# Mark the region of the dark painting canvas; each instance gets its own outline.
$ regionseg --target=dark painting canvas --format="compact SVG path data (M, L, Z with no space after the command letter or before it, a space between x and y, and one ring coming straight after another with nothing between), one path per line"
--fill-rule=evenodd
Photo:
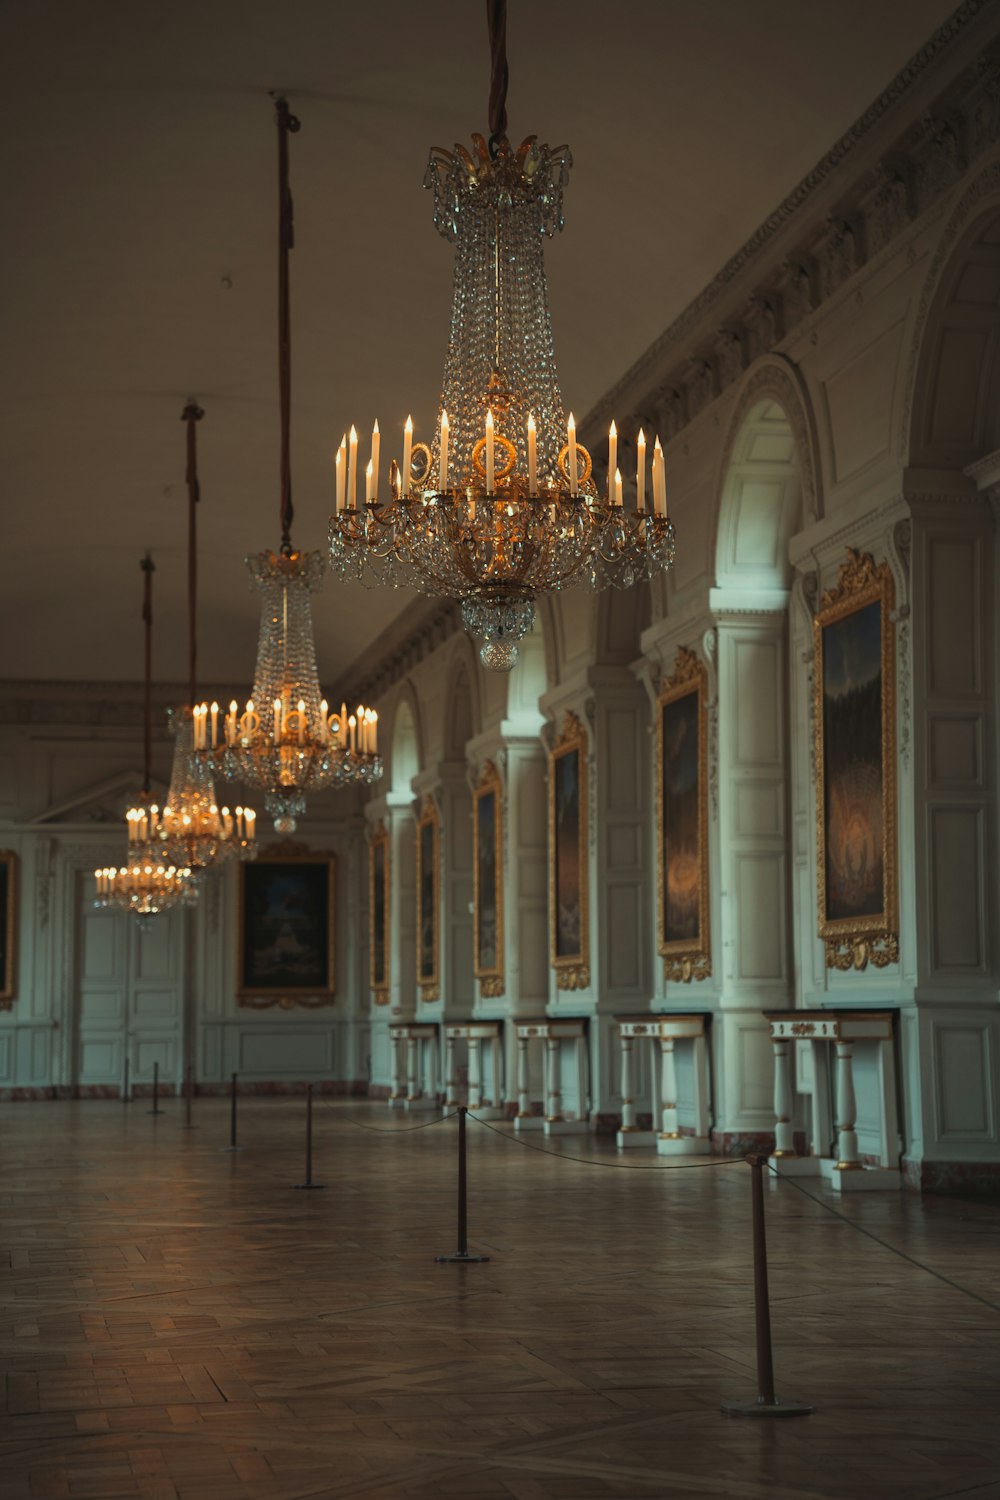
M881 915L884 901L883 751L882 746L883 689L881 659L882 604L878 599L823 628L823 710L826 921Z
M699 695L695 689L662 705L662 795L663 817L662 886L664 943L695 942L699 938L700 916L701 868L699 792Z
M243 867L243 914L242 989L246 991L322 991L332 989L330 928L331 862L325 859L321 861L267 862Z
M380 840L372 845L372 900L371 987L375 989L384 988L388 982L386 957L387 951L387 917L386 846L384 840Z
M433 821L427 820L419 826L420 854L419 925L419 980L425 982L433 982L437 976L436 931L437 919L435 898L436 894L436 827Z
M491 790L481 793L476 800L477 905L476 912L476 969L488 973L499 967L498 934L496 821L497 793Z
M574 958L581 956L583 920L581 880L581 860L580 751L574 748L554 760L555 794L555 959Z

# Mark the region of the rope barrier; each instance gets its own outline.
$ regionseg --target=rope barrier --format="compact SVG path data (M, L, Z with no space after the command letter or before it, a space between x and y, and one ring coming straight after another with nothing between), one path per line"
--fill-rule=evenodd
M794 1188L804 1196L858 1232L898 1257L964 1295L986 1306L995 1312L1000 1313L1000 1307L979 1294L968 1289L905 1252L892 1245L807 1190L794 1177L783 1175L770 1161L766 1164L774 1177Z
M345 1115L334 1106L329 1104L324 1104L324 1108L337 1116L337 1118L369 1132L390 1135L396 1135L410 1133L443 1123L448 1120L456 1117L458 1113L457 1109L449 1113L421 1123L417 1125L402 1127L380 1127L367 1125L360 1121Z
M470 1111L469 1117L502 1139L516 1143L526 1148L561 1159L581 1164L626 1171L670 1171L743 1165L743 1158L725 1158L704 1162L696 1162L667 1166L652 1163L629 1166L622 1163L583 1158L535 1145L517 1136L499 1130Z

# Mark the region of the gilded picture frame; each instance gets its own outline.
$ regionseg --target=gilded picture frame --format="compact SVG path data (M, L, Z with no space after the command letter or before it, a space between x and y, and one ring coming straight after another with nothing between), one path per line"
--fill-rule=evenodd
M300 1005L311 1009L333 1004L336 988L335 916L336 912L336 857L331 851L316 851L292 840L263 848L253 862L239 864L237 960L237 997L239 1004L259 1009L275 1006L288 1010Z
M887 966L899 959L896 806L895 588L889 565L850 547L835 587L825 592L813 620L818 934L824 944L827 967L842 970Z
M661 683L656 705L657 919L658 951L663 960L665 980L685 983L705 980L712 974L707 790L708 786L708 689L706 665L689 648L681 647L676 655L672 674Z
M0 850L0 946L0 1010L11 1010L17 992L19 861L17 853L12 850Z
M391 964L391 855L389 831L381 819L372 833L369 845L369 983L376 1005L385 1005L389 1003Z
M504 920L503 865L504 861L503 788L501 777L494 763L488 760L482 768L478 783L473 791L474 973L484 997L498 997L504 993Z
M440 999L440 847L441 825L437 806L433 798L426 797L417 818L416 837L416 894L417 918L416 944L417 978L421 998L426 1004Z
M550 961L559 990L582 990L590 986L589 933L588 739L584 727L576 715L568 712L549 755L548 782L549 920Z

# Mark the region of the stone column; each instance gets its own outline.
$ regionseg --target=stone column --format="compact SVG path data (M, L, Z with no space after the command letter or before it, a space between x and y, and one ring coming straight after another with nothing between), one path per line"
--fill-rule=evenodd
M661 1057L661 1140L676 1140L681 1137L678 1122L675 1044L673 1037L664 1037L660 1039Z
M477 1037L470 1037L468 1043L468 1106L470 1110L478 1110L482 1103L481 1040Z
M773 1154L776 1158L795 1156L792 1119L793 1095L791 1076L790 1042L786 1039L773 1038L774 1072L775 1148Z
M623 1034L620 1038L621 1056L621 1081L622 1109L620 1130L622 1134L637 1132L634 1093L633 1066L633 1037Z
M545 1052L545 1110L547 1123L560 1123L563 1119L561 1104L560 1069L560 1041L554 1037L546 1037L544 1042Z
M853 1042L837 1040L837 1082L838 1150L837 1171L848 1171L861 1170L856 1129L856 1101L853 1078Z

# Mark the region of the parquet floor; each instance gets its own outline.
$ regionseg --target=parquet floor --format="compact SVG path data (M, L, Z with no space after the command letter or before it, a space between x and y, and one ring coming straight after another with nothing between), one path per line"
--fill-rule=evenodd
M766 1193L778 1393L816 1402L816 1415L791 1421L743 1421L719 1415L720 1400L753 1395L755 1370L749 1274L749 1169L742 1165L695 1170L608 1170L556 1160L470 1124L470 1239L489 1264L435 1265L434 1252L454 1249L454 1120L397 1137L360 1129L352 1120L387 1128L413 1124L364 1101L316 1105L316 1176L327 1190L301 1193L303 1101L295 1099L241 1100L241 1154L223 1154L229 1124L226 1101L198 1101L196 1130L184 1131L179 1103L152 1119L145 1103L16 1104L0 1108L0 1319L5 1385L0 1447L1 1500L323 1500L706 1500L834 1500L997 1500L1000 1485L1000 1206L896 1194L858 1196L839 1206L851 1219L996 1305L992 1309L882 1248L781 1182ZM608 1143L563 1137L557 1150L617 1161Z

